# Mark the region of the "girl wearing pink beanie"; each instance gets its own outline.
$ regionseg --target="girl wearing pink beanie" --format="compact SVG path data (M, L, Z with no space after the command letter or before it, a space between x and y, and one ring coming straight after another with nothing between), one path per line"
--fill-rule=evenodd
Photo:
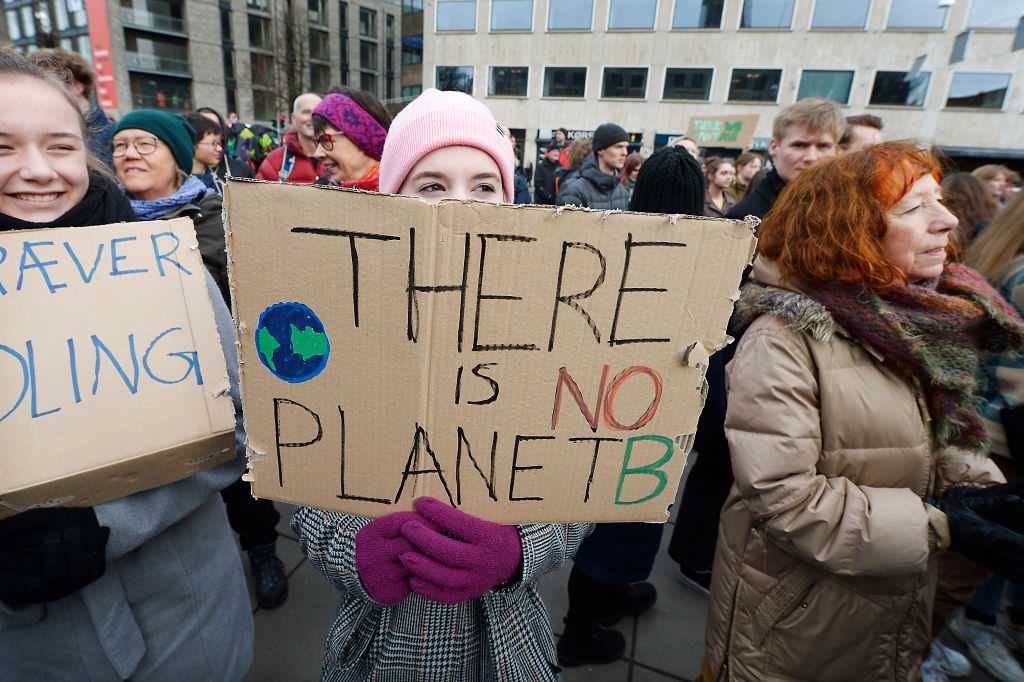
M561 568L593 528L592 524L554 524L505 525L481 520L430 497L415 499L415 511L394 513L375 520L305 507L298 508L291 522L306 556L342 593L336 617L327 639L322 680L335 681L404 680L441 681L554 681L560 678L550 620L536 587L540 575ZM435 203L446 198L512 203L514 151L502 128L484 105L465 94L428 90L407 106L391 123L379 167L380 191L421 197Z

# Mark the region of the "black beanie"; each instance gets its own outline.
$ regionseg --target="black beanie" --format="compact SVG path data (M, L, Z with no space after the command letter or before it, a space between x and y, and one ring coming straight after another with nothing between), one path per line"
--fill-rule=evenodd
M704 206L705 182L701 166L684 147L665 147L655 153L644 162L639 171L629 207L630 211L673 214L702 215Z
M622 127L612 123L606 123L599 126L596 130L593 136L593 151L596 152L620 142L629 142L629 136Z

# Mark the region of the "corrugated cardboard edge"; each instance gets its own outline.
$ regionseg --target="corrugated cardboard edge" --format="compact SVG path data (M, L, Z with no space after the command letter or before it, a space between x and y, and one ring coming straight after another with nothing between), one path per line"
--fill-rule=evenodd
M174 482L233 459L235 455L235 435L233 430L223 432L118 462L108 464L88 471L4 493L0 497L0 518L5 518L32 508L57 506L78 507L91 506Z

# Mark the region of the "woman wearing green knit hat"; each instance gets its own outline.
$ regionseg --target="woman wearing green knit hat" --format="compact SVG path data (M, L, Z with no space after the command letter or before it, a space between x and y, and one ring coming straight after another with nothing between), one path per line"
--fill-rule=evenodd
M136 213L143 220L160 220L187 216L193 220L202 259L230 306L221 196L192 174L195 130L184 118L164 111L138 110L125 115L117 126L112 143L112 151L115 168ZM277 512L270 500L256 500L251 497L248 484L240 480L223 491L229 519L250 559L259 605L264 608L275 608L287 598L287 581L282 564L275 552Z
M168 219L187 216L193 220L203 260L227 300L228 296L224 233L221 215L222 199L199 179L191 176L194 151L194 129L180 116L161 111L139 110L127 114L117 125L112 143L115 168L136 213L143 220Z

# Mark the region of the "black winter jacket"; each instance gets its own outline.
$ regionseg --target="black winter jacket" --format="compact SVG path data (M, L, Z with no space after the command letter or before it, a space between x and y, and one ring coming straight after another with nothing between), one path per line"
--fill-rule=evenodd
M779 175L776 169L772 168L752 193L734 205L724 217L731 219L743 220L748 214L763 219L775 202L786 183Z
M555 204L555 172L562 166L557 162L552 162L545 158L537 167L535 172L534 183L535 190L534 195L535 203L551 205Z
M595 156L590 156L580 168L580 177L568 185L561 187L556 200L557 205L573 205L602 210L615 209L628 210L630 198L629 191L619 180L619 174L608 175L600 170Z

